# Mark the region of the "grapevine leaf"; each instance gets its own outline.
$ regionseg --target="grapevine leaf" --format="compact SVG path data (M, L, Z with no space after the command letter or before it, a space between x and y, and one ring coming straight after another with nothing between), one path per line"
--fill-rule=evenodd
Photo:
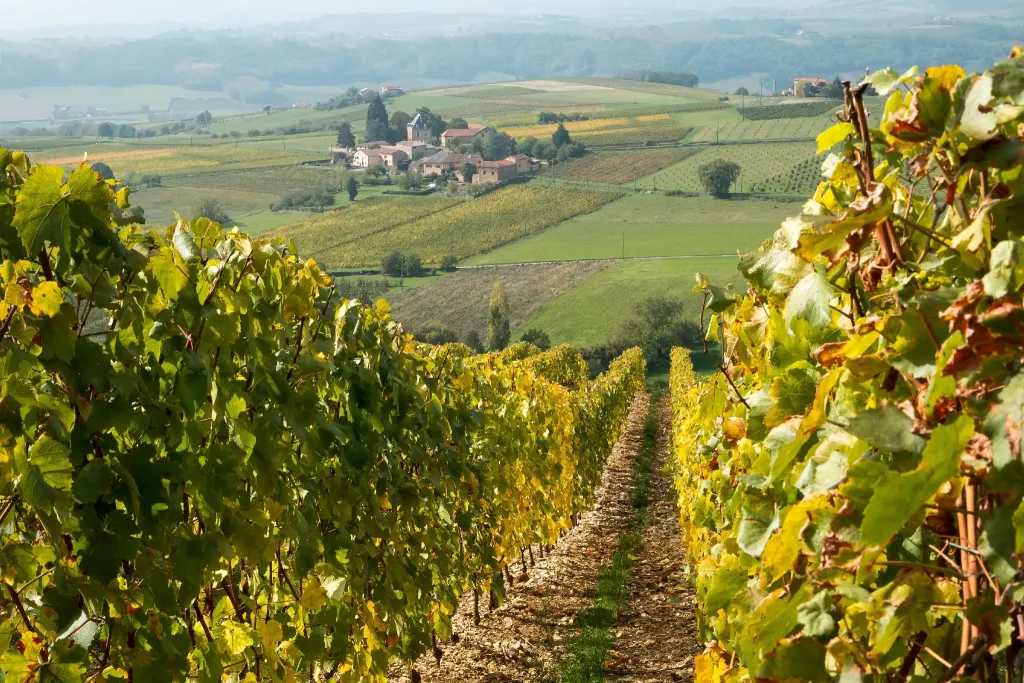
M854 128L852 123L846 122L841 122L827 129L818 135L817 140L817 153L822 154L847 138L854 133Z
M765 418L765 423L771 427L780 424L790 417L804 414L814 401L818 382L820 375L819 371L807 361L800 361L789 366L782 372L778 374L770 388L770 395L773 401L773 406Z
M888 453L918 455L925 449L925 440L912 432L913 420L893 405L882 408L863 411L851 419L845 430L879 449Z
M103 493L107 491L113 479L113 473L104 459L98 459L90 462L78 473L72 488L72 492L76 500L83 504L90 504L95 502Z
M89 648L93 642L100 629L100 625L92 620L83 612L79 612L77 616L70 622L56 638L58 642L62 640L69 640L76 645L85 649Z
M712 614L723 608L738 594L744 590L747 580L747 573L740 567L720 568L715 574L704 598L704 606L708 613Z
M41 283L32 290L32 300L31 307L33 312L37 315L44 315L48 317L52 317L58 313L63 302L64 304L64 299L59 285L52 281L46 281Z
M1024 375L1018 375L1010 380L998 395L998 401L993 407L984 424L983 431L992 440L992 450L993 464L997 470L1002 470L1021 458L1022 428L1024 428Z
M175 257L176 253L164 248L150 260L151 269L166 297L171 300L176 299L179 293L189 282L189 277L184 268L184 264L179 264Z
M184 261L188 262L200 259L200 252L195 240L195 237L191 231L186 229L179 223L175 230L172 239L173 244L178 253Z
M39 507L52 510L60 499L62 493L71 490L73 466L69 458L69 449L62 443L44 435L30 448L21 486L22 494L28 502Z
M219 638L224 642L227 652L234 656L241 654L248 647L253 645L254 641L252 629L247 625L230 620L223 623L219 630Z
M206 647L197 647L197 662L199 666L199 677L198 679L200 683L221 683L223 675L223 667L219 652L215 646L211 643Z
M990 271L982 278L986 294L996 299L1001 298L1012 292L1016 292L1024 283L1024 250L1018 240L1004 240L995 245L992 251L990 259Z
M817 327L828 327L832 321L832 314L830 303L834 293L834 289L827 279L823 268L819 266L814 272L805 276L792 290L786 303L785 312L785 319L788 325L797 319L802 319Z
M804 681L810 683L822 683L833 680L825 665L826 655L825 645L813 638L801 637L782 639L771 657L765 657L757 673L757 680L775 680Z
M826 458L816 455L809 458L802 473L796 484L797 488L806 496L810 496L818 492L830 490L836 487L845 479L848 467L847 457L842 452L834 452Z
M797 611L799 623L803 626L803 634L812 637L829 637L835 632L836 623L830 612L831 601L832 597L830 591L820 591L811 600L799 606Z
M37 254L47 241L57 245L63 245L64 236L70 225L69 208L63 190L64 170L57 166L37 166L20 191L13 222L28 254Z
M737 543L743 551L754 557L760 557L771 535L779 526L779 518L777 509L769 518L764 512L750 508L744 507L737 537Z
M993 97L992 89L993 85L992 79L987 75L982 75L976 79L968 92L964 105L964 110L961 121L961 130L966 134L978 140L989 140L997 134L998 117L994 110L989 106Z
M110 204L115 198L112 191L100 174L83 163L71 173L68 179L68 200L72 205L78 204L87 209L90 215L90 222L97 226L104 226L109 224L111 211Z
M990 512L982 513L983 531L978 543L978 549L986 560L986 566L993 575L997 579L1004 585L1011 584L1017 572L1018 563L1014 555L1015 551L1014 510L1011 506L1003 505Z
M881 96L887 95L895 88L902 83L908 82L917 74L917 67L911 67L907 72L900 74L895 71L890 67L886 67L867 76L861 82L873 86Z
M920 465L916 470L903 474L889 472L877 488L866 508L861 526L861 543L865 545L885 545L939 489L948 479L957 473L961 454L974 432L974 422L965 415L961 415L951 423L936 428L925 446Z

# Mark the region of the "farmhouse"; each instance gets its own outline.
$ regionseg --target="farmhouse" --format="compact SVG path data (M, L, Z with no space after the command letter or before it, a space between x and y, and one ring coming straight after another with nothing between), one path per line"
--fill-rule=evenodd
M357 167L364 168L369 168L383 163L380 147L365 149L360 147L352 157L352 164Z
M392 84L386 84L381 87L381 97L395 97L404 94L404 90L398 85Z
M516 161L508 159L498 161L484 161L477 164L477 174L473 176L472 183L477 184L499 183L514 178L518 175Z
M482 139L483 135L486 130L486 126L475 124L469 124L469 127L462 129L448 129L442 133L441 138L442 147L446 149L466 143L471 143L478 139Z
M381 162L385 166L391 168L395 167L399 164L409 161L410 157L404 151L397 147L393 146L382 147L375 151L379 153Z
M394 146L406 154L410 160L416 160L434 154L441 149L425 142L410 139L395 144Z
M538 171L540 170L540 164L530 157L524 154L518 154L509 157L505 160L514 162L516 165L517 174L525 174Z
M419 172L425 175L440 174L446 172L453 172L460 173L464 165L468 163L475 164L478 168L484 161L481 156L474 154L456 154L445 149L433 155L423 158L410 165L409 172Z

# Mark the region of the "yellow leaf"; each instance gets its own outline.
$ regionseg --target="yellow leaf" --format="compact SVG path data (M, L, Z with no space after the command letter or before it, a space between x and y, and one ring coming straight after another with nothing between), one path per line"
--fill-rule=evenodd
M257 632L265 653L270 653L276 651L278 644L283 640L283 630L281 624L275 620L271 620L266 622L257 621Z
M803 544L801 537L803 530L809 525L814 513L831 507L828 496L820 495L802 501L791 508L785 518L780 529L772 535L765 547L762 559L763 566L773 580L793 568L799 556Z
M253 638L252 629L245 625L233 621L229 621L224 623L220 629L220 637L228 651L233 655L240 655L245 649L253 644Z
M309 585L305 588L299 601L300 606L309 611L314 611L327 603L327 592L321 585L318 579L314 578Z
M32 298L30 307L34 315L44 315L48 317L52 317L58 313L61 305L64 301L63 295L58 285L54 282L50 281L46 281L35 287L32 291Z
M951 91L959 80L967 75L965 70L958 65L947 65L938 67L931 67L926 70L926 77L937 81L940 88L947 91Z
M820 154L825 152L854 133L854 128L851 122L841 122L827 129L817 136L817 142L818 148L816 152Z

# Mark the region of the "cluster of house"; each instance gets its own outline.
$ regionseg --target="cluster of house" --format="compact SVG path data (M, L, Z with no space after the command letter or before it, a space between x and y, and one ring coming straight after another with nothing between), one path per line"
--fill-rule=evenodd
M794 80L793 88L783 90L780 94L783 96L795 96L801 82L802 83L807 83L815 87L821 87L829 84L828 80L818 77L799 77Z
M477 154L463 154L452 152L453 148L482 139L487 127L472 123L466 128L445 130L440 137L441 147L430 144L431 131L424 117L417 114L407 126L407 140L393 144L377 141L360 144L350 157L351 165L366 168L382 165L388 168L394 168L408 164L408 170L425 176L449 173L461 174L466 164L472 164L478 169L471 181L475 184L500 183L520 175L538 171L540 164L525 154L514 155L498 161L487 161Z

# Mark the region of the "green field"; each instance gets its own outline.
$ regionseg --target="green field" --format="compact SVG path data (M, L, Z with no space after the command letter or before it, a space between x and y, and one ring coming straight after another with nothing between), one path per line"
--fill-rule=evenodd
M700 313L701 295L692 292L696 272L701 272L716 284L723 285L740 280L736 270L737 258L634 261L621 261L544 304L537 313L520 325L512 334L516 338L527 329L535 327L547 332L553 344L569 343L582 347L592 347L614 339L621 323L630 316L636 303L650 296L668 296L682 298L688 317L696 321Z
M831 114L814 117L756 120L728 123L722 122L721 126L710 124L698 133L687 138L691 142L732 142L745 141L814 139L821 132L837 121Z
M722 145L705 146L696 154L671 167L640 180L637 185L642 189L673 190L688 192L704 192L697 175L698 168L707 162L719 159L735 162L741 167L741 175L735 191L747 191L752 187L782 173L787 173L804 161L814 156L816 149L813 142L778 143Z
M157 187L138 190L132 193L130 199L132 205L142 207L149 227L168 225L175 221L175 211L187 218L194 202L200 199L216 199L231 218L257 212L268 208L269 203L276 201L277 196L234 190L217 189L198 187Z
M528 237L470 260L468 264L518 263L555 260L639 258L662 256L688 256L725 255L752 250L776 231L783 220L799 210L799 205L773 203L765 201L737 201L638 194L615 201L595 212L569 220L534 236Z

